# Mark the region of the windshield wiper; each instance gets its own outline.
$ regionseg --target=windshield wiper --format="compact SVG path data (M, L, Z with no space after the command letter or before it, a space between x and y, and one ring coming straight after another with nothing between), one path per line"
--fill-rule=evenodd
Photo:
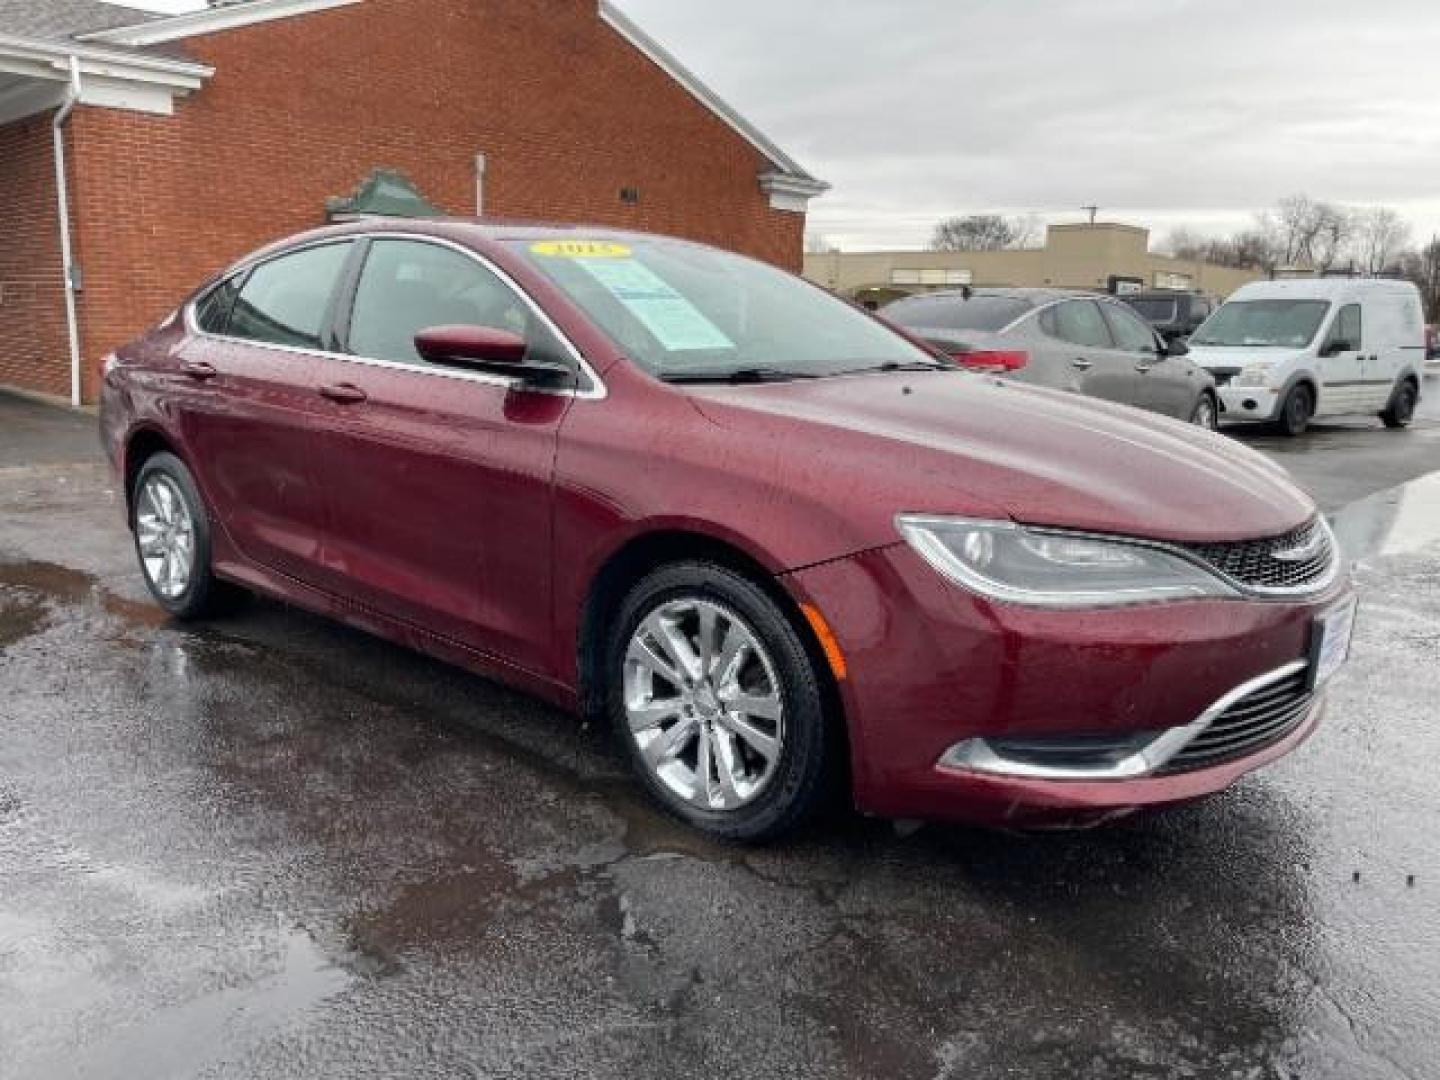
M694 384L706 383L733 384L754 384L784 382L801 379L813 379L819 376L810 373L765 367L747 367L727 371L695 372L675 372L662 375L663 382Z
M890 361L879 364L854 368L832 373L837 376L861 374L876 372L882 373L920 371L958 370L952 366L940 362L918 361L900 362Z

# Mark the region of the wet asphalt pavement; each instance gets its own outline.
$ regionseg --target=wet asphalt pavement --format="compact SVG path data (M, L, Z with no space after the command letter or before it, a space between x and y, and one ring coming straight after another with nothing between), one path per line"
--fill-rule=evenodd
M539 703L426 659L266 601L198 629L170 624L147 602L90 420L0 396L0 1078L16 1077L871 1077L1440 1077L1440 500L1440 387L1432 381L1426 418L1402 435L1365 423L1329 426L1294 443L1243 435L1284 462L1331 512L1358 557L1363 610L1352 662L1334 684L1327 724L1300 752L1206 803L1089 832L1023 836L842 818L763 851L712 845L659 816L633 789L603 738Z

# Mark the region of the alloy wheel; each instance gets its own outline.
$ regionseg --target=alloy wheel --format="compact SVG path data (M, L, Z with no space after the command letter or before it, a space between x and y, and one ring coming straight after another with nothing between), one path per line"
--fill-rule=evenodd
M187 503L177 483L169 476L157 472L146 478L138 493L136 515L136 533L142 565L151 584L161 596L172 601L184 594L193 575L196 545L195 524Z
M762 794L777 770L785 738L784 706L776 666L755 631L736 613L712 601L688 598L669 601L653 609L633 632L624 656L624 706L630 734L645 765L660 784L690 805L706 811L732 811L750 804Z
M1192 416L1192 422L1197 425L1208 430L1216 430L1218 426L1217 412L1214 401L1207 395L1203 395L1198 403Z

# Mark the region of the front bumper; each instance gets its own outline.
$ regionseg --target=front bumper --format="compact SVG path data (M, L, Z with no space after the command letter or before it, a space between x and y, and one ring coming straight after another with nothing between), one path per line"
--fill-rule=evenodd
M1243 387L1229 385L1218 388L1223 418L1231 420L1267 421L1274 418L1280 406L1281 391L1268 387Z
M988 772L945 760L947 752L972 740L1061 740L1075 736L1142 736L1193 725L1243 685L1307 660L1314 620L1346 596L1349 580L1343 577L1322 596L1298 601L1201 600L1078 612L1049 611L994 604L948 583L904 544L791 574L792 589L822 612L845 655L849 676L840 683L850 733L855 797L860 809L885 816L954 819L990 824L1081 823L1147 806L1185 801L1225 788L1240 776L1294 749L1315 729L1324 704L1317 695L1278 740L1264 743L1249 754L1188 771L1166 773L1157 766L1102 780Z

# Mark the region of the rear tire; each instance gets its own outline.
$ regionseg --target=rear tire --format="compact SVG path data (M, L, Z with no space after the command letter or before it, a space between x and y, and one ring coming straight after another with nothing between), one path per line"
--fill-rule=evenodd
M174 618L190 621L219 613L239 595L239 590L216 579L211 569L211 528L208 512L190 470L180 459L165 451L149 457L138 471L131 494L131 528L142 573L152 597Z
M1387 407L1378 415L1386 427L1393 430L1405 429L1413 420L1419 396L1418 386L1413 379L1406 378L1396 388Z
M689 561L661 567L636 584L623 601L608 645L605 668L608 716L642 786L669 812L697 830L725 840L761 842L789 833L809 818L826 802L839 742L828 729L821 676L794 624L762 587L734 570L714 563Z
M1282 434L1293 437L1304 433L1314 415L1315 407L1315 398L1313 390L1304 383L1294 386L1282 404L1280 413L1276 421L1276 426Z

